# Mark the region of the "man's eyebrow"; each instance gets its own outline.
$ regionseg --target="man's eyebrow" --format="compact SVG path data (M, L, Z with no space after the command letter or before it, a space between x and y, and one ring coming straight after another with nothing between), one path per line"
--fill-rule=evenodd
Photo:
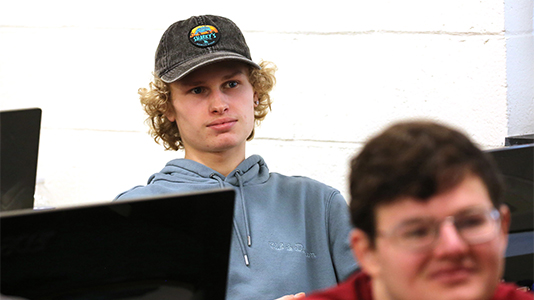
M185 79L180 81L180 85L183 86L188 87L199 86L203 85L205 81L200 80L194 81L189 80Z
M205 84L205 80L200 79L200 80L193 81L185 79L180 82L182 86L190 87L195 86L200 86L204 84ZM236 71L223 76L222 79L222 80L226 80L242 74L244 75L244 73L242 70L238 70Z
M397 224L397 228L399 226L408 226L417 225L434 221L433 218L427 217L416 217L408 219L407 219Z
M437 220L435 219L430 217L422 216L417 216L419 217L415 217L409 218L400 222L399 225L416 225L421 223L422 222L431 222ZM480 205L474 205L476 206L472 206L464 208L458 211L451 216L457 216L469 214L471 213L480 211L480 210L484 208L479 206Z
M224 80L229 79L241 74L244 74L242 70L238 70L234 72L229 74L222 77L223 79Z

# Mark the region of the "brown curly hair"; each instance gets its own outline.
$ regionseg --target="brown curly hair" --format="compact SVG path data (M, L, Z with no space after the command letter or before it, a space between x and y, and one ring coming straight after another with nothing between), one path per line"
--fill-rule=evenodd
M396 202L405 197L411 197L423 202L428 201L432 197L455 187L471 174L479 177L485 185L495 208L499 208L502 202L503 182L496 165L491 156L481 150L463 133L457 130L436 122L424 120L413 120L396 123L368 141L359 154L351 160L350 182L351 203L350 201L351 219L354 226L364 231L370 238L372 246L374 244L376 233L375 215L378 207Z
M162 81L157 75L153 74L154 78L150 83L148 88L139 88L138 93L144 110L148 116L145 122L149 127L149 133L154 139L156 143L160 143L164 146L166 150L178 150L184 147L179 130L175 122L170 122L165 115L169 107L171 101L169 84ZM258 97L259 103L255 108L254 112L256 126L261 123L271 109L272 102L269 93L273 88L276 82L275 73L277 69L273 62L261 61L260 64L261 69L257 69L251 66L249 68L249 74L248 78L254 90ZM252 140L256 131L254 128L246 141Z

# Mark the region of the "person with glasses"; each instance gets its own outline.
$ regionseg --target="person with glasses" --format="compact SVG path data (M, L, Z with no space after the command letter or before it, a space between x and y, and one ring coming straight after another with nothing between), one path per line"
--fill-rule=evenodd
M517 285L502 282L504 255L507 245L507 234L511 219L510 210L501 201L502 183L495 165L487 155L479 149L460 131L432 121L419 120L396 123L368 141L359 154L351 160L350 183L351 199L350 203L351 219L355 228L351 234L352 251L360 264L362 270L337 286L311 294L305 299L370 300L406 299L493 300L534 299L533 293L519 290Z

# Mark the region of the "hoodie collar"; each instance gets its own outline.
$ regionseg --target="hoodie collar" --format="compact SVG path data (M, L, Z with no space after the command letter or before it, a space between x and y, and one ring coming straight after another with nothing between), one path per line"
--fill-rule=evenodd
M269 177L269 171L267 166L262 157L258 155L252 155L239 164L225 179L226 182L235 186L239 186L239 180L235 173L239 174L242 185L257 184L263 183L267 181Z
M200 182L198 183L205 182L207 178L211 178L215 175L223 181L234 186L239 186L240 184L236 174L239 173L242 185L259 184L266 182L269 177L269 170L265 162L261 156L257 155L252 155L243 161L226 177L218 172L202 164L192 160L186 159L176 159L169 162L167 164L158 174L154 174L149 180L149 182L159 179L161 177L166 177L168 181L175 181L177 176L181 182Z

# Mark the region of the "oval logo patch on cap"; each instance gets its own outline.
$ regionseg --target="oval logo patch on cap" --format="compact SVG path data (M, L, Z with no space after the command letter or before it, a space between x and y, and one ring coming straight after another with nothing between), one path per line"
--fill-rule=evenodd
M196 46L202 47L206 47L211 46L217 43L220 38L220 34L217 28L211 25L201 25L193 28L190 32L189 38L190 42Z

